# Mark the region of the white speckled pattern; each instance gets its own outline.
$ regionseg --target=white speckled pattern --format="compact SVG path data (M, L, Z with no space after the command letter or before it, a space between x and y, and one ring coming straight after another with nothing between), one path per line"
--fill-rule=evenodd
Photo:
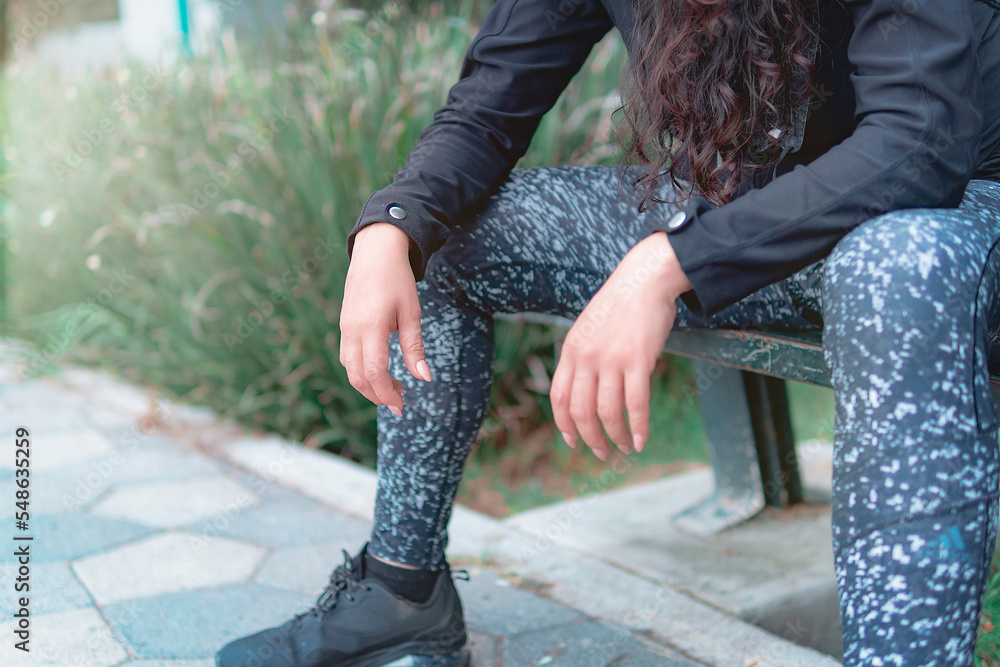
M1000 220L1000 184L974 180L959 209L898 211L870 220L841 240L827 259L824 274L824 348L836 395L833 520L835 559L845 636L846 665L971 665L975 633L997 531L998 473L997 419L988 384L991 334L997 332Z
M845 633L846 665L971 665L974 635L997 528L998 476L997 421L987 382L991 332L996 332L1000 252L991 252L1000 236L1000 184L974 180L960 209L901 211L869 220L843 238L828 258L754 294L703 322L680 304L676 328L724 326L824 330L824 346L837 398L834 482L834 545ZM493 313L534 311L575 318L629 249L638 242L644 215L669 217L678 209L662 205L640 215L619 191L614 167L554 167L516 170L482 212L461 225L430 260L425 278L418 285L427 358L435 379L430 384L412 379L403 365L396 333L391 337L390 371L408 390L403 418L378 407L379 487L370 550L389 560L433 569L442 565L452 504L468 454L487 407L493 371Z

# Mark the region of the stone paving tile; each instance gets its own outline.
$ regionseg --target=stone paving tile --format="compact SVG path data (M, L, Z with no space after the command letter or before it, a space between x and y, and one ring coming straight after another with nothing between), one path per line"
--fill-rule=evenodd
M28 582L31 588L27 593L15 591L15 577L17 577L18 565L11 562L5 562L0 565L0 581L4 582L0 592L0 608L5 616L15 608L15 601L26 594L30 601L30 610L32 614L46 614L91 606L93 601L87 591L79 582L67 563L32 563Z
M122 454L122 460L115 468L113 479L117 482L127 482L218 474L222 469L220 465L193 448L166 435L134 433L130 430L112 430L107 431L109 439Z
M33 517L44 514L58 514L62 512L82 512L86 507L86 503L77 500L77 493L73 482L63 482L54 478L55 471L36 476L32 470L31 483L31 505L30 510ZM11 494L13 494L13 486L11 486Z
M499 636L508 636L545 627L558 626L583 620L582 614L515 587L492 572L470 568L470 581L457 580L456 585L462 598L468 627Z
M19 416L22 410L34 409L41 410L50 409L50 416L55 416L56 412L62 412L69 408L77 408L86 406L88 399L86 394L68 390L63 385L59 377L46 377L26 380L3 385L0 389L0 396L8 406L15 408Z
M113 667L129 657L125 649L116 641L111 630L96 609L88 608L32 617L30 652L26 653L12 648L13 621L0 623L0 634L5 638L0 647L0 663L5 667Z
M215 663L214 659L209 659L199 660L144 660L125 663L120 667L215 667Z
M245 509L224 525L218 522L212 527L221 526L214 534L242 539L258 544L279 547L294 547L333 542L343 542L350 551L357 551L368 537L371 529L368 523L341 514L310 499L299 496L292 499L264 504ZM347 547L347 543L353 543L354 547ZM333 553L339 556L339 549Z
M210 658L224 644L231 640L278 624L311 606L313 598L256 584L239 584L182 593L172 593L108 605L103 608L105 617L126 640L128 646L139 659Z
M472 667L501 667L501 660L502 656L501 647L501 640L485 633L474 631L469 631L469 643L472 655Z
M179 443L169 444L162 442L144 442L131 449L117 449L107 454L81 463L60 468L35 479L33 488L49 491L53 511L72 511L82 509L116 486L158 480L181 479L219 474L221 467L197 452L187 450Z
M61 370L57 382L65 391L73 392L85 397L88 403L113 408L124 412L140 415L148 411L156 398L146 390L109 374L91 369L67 367Z
M0 414L0 432L7 433L13 433L16 428L22 426L28 428L34 438L46 438L53 435L90 427L81 405L59 408L43 402L42 404L7 404Z
M264 549L249 544L227 539L200 536L188 533L170 533L151 537L145 540L74 562L73 567L81 581L93 595L98 604L107 604L131 598L188 590L244 581L250 577L264 556Z
M367 518L371 517L376 493L376 480L371 471L345 459L299 445L276 436L257 437L253 436L228 437L217 450L218 454L254 472L264 478L286 485L339 510L350 515Z
M29 530L26 534L35 537L31 544L31 555L33 563L73 560L138 539L152 532L149 527L115 519L85 514L60 513L32 516ZM12 518L6 518L0 525L4 535L15 534Z
M93 514L126 519L155 527L179 527L196 522L224 518L232 513L237 514L246 508L257 503L257 497L251 489L237 483L226 476L216 475L185 480L127 485L114 489L92 507Z
M240 483L250 487L256 493L262 504L286 502L296 502L304 500L311 502L320 502L315 499L280 484L273 479L251 471L246 471L227 461L219 459L215 462L224 467L233 479ZM343 516L349 516L338 509L337 512ZM321 505L329 508L329 503Z
M665 667L690 667L688 663L677 662L666 657L650 653L642 643L627 634L613 629L601 623L591 621L528 632L506 639L503 651L503 663L505 667L526 667L530 665L550 665L554 667L612 667L617 667L627 660L645 660L634 664L653 664Z
M355 539L317 545L277 550L267 556L254 578L257 583L298 592L316 597L326 585L334 568L343 563L342 549L346 549L353 555L363 543Z
M147 440L140 440L132 451L124 449L124 460L114 473L114 480L122 482L145 481L157 479L166 479L212 475L221 473L222 467L196 450L165 436L156 436Z
M61 432L42 435L35 432L32 427L31 470L32 474L43 473L60 467L107 455L113 450L111 444L103 434L89 427L79 427ZM0 467L12 468L14 464L14 456L0 457Z

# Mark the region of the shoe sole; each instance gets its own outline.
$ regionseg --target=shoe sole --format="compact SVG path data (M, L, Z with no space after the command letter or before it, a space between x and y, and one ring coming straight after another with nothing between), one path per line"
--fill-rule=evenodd
M451 653L439 655L431 655L412 653L413 648L402 646L359 658L346 663L338 663L337 667L469 667L471 663L471 655L468 649L464 648ZM219 665L219 660L217 656L214 664Z
M447 654L433 655L414 653L414 649L404 645L356 659L348 663L344 663L342 667L469 667L471 660L471 655L468 649L464 648Z

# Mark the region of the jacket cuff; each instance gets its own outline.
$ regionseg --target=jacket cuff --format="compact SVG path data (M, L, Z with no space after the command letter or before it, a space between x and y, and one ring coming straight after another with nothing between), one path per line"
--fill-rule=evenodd
M694 314L701 318L707 318L726 305L720 291L721 284L717 276L712 275L711 268L695 263L698 246L705 247L705 236L710 234L701 220L703 214L712 210L712 204L702 196L691 196L684 208L676 211L665 219L660 216L650 215L644 231L644 237L656 231L665 231L668 235L671 245L681 267L692 286L691 290L681 295L681 299Z
M432 221L423 204L417 200L398 193L392 193L381 190L371 195L347 238L347 247L348 259L352 257L354 241L357 233L366 226L378 222L387 222L404 231L412 241L409 250L409 261L415 280L419 282L423 278L428 260L436 248Z

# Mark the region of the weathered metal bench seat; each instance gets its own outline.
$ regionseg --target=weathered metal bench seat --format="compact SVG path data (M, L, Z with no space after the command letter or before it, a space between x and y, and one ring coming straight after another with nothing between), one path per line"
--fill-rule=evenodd
M712 329L706 330L675 331L670 336L663 351L695 359L695 384L700 400L715 481L712 495L676 516L675 521L686 530L703 534L712 534L742 522L760 512L766 505L784 507L804 501L789 411L785 380L794 380L829 388L831 379L823 355L820 333L780 334L749 330ZM557 316L532 313L497 316L509 319L570 326L573 321ZM990 378L994 399L1000 406L1000 374Z

